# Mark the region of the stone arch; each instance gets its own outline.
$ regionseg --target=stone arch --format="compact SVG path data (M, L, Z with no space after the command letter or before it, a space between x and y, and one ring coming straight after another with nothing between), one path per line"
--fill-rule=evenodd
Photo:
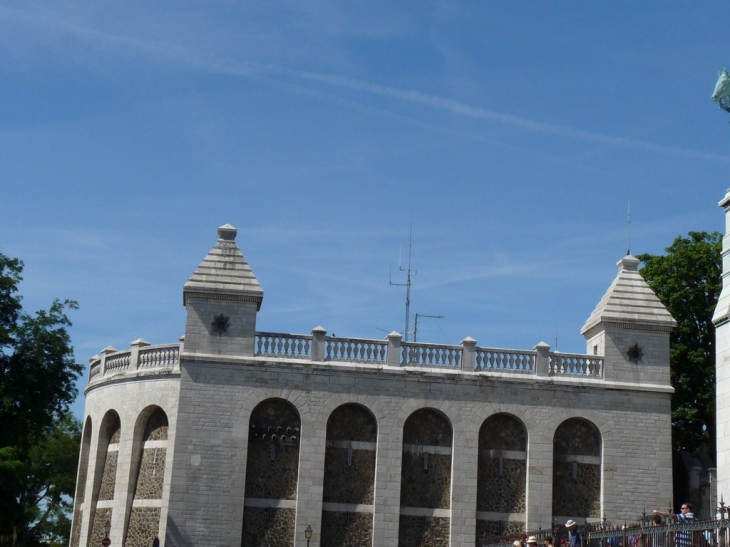
M378 423L370 409L358 403L346 403L337 407L329 416L327 422L322 521L321 528L321 547L334 547L342 545L372 545L373 511ZM355 512L351 509L357 505Z
M449 423L453 430L463 427L463 419L457 407L449 401L443 400L436 400L436 401L420 399L409 399L401 408L398 413L398 426L403 426L407 420L411 417L413 413L425 408L429 408L442 414Z
M76 488L74 500L74 509L73 522L70 541L70 547L78 547L80 542L81 528L83 517L83 512L82 508L85 498L89 460L92 432L92 420L91 416L87 416L83 427L81 447Z
M401 479L399 546L414 546L445 547L449 545L453 427L447 415L439 409L428 407L416 409L403 423L403 449Z
M313 425L312 421L314 413L310 410L308 402L304 396L292 390L268 387L256 388L251 392L236 405L233 410L240 418L233 433L242 439L246 439L250 437L250 433L251 417L254 410L263 402L273 399L281 399L291 404L296 410L299 416L301 427L305 431Z
M326 417L327 421L332 413L339 407L346 404L356 404L365 407L373 416L378 425L389 419L390 413L383 406L380 400L375 397L355 388L348 393L333 393L319 408L318 420L324 423Z
M113 504L115 495L119 447L122 424L119 415L114 409L107 411L101 422L98 436L93 494L94 500L94 510L92 516L92 529L88 545L99 545L105 536L104 525L107 521L111 522L113 517Z
M261 545L293 545L296 514L296 504L301 428L301 420L299 412L293 403L281 397L271 397L260 402L252 409L249 419L249 428L246 473L242 547L253 547Z
M131 468L132 478L129 483L133 488L128 520L125 533L125 547L145 547L151 545L155 538L159 537L159 532L168 444L168 433L169 425L167 415L163 409L156 405L150 405L141 411L135 423Z
M572 417L563 421L556 429L553 439L553 518L599 518L601 514L601 472L602 436L600 430L593 422L581 417Z
M527 460L528 432L524 422L512 414L501 412L490 416L483 421L479 431L479 443L477 495L477 537L485 538L517 533L524 530L525 524L527 473ZM516 513L524 515L521 522L510 517Z

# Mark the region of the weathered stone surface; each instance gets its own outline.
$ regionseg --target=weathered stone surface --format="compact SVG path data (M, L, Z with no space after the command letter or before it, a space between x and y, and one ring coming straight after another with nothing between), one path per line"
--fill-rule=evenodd
M256 508L247 507L244 512L242 547L291 547L294 543L295 511L290 509Z
M423 517L402 516L400 518L398 547L449 547L449 518Z
M321 547L372 547L372 524L373 518L371 513L352 513L324 511L322 515L322 536L320 544Z
M160 517L161 509L152 507L132 507L125 543L125 547L151 547L155 538L158 537Z
M102 508L95 511L91 535L88 544L90 546L99 546L105 537L105 531L104 526L107 521L112 522L113 512L111 508Z

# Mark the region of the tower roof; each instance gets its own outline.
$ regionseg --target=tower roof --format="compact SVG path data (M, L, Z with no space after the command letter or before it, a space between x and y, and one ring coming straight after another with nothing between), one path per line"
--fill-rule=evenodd
M640 260L630 254L618 261L619 273L581 330L581 334L585 334L601 322L631 324L639 326L673 328L677 323L646 282L638 270Z
M228 223L218 229L218 241L185 284L183 291L183 305L187 303L187 298L193 296L206 299L231 299L256 302L259 309L263 298L263 290L235 241L237 229Z

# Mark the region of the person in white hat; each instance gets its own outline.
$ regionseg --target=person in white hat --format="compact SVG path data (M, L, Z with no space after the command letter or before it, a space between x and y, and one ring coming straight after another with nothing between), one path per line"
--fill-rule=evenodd
M526 542L528 546L530 546L535 547L537 544L537 538L534 536L530 536L527 540Z
M581 531L577 528L577 524L570 518L565 525L568 530L569 547L582 547L582 535Z

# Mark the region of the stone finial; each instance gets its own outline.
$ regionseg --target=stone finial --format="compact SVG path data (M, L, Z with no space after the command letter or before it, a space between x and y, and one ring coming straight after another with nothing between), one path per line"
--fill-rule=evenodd
M621 259L617 264L620 269L626 271L638 271L638 267L640 263L639 259L631 255L627 255Z
M226 224L218 228L218 232L219 240L224 241L235 241L237 233L237 229L233 226L229 224Z

